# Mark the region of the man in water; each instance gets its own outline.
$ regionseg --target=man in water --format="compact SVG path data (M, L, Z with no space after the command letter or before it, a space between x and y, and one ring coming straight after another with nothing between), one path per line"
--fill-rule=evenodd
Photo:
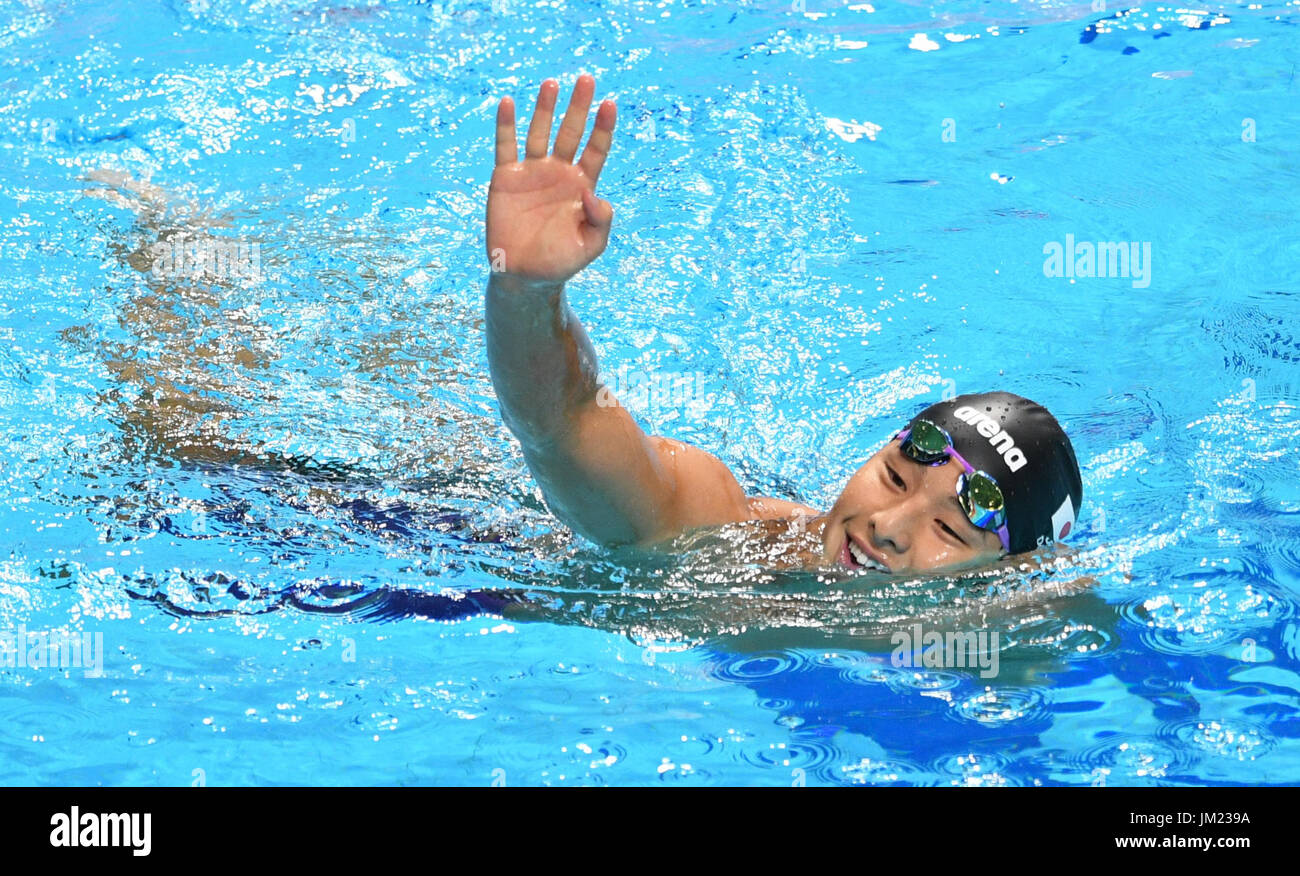
M810 538L798 550L797 564L899 573L975 568L1004 557L1048 546L1068 535L1082 501L1082 483L1071 443L1049 411L1025 398L1002 392L960 396L925 408L853 474L829 513L783 499L747 496L728 467L707 451L662 436L647 436L599 382L596 356L582 325L565 300L564 284L604 251L611 227L613 208L594 191L609 151L617 114L613 100L601 102L588 144L574 163L595 90L594 78L579 76L552 149L548 152L559 83L548 78L540 87L522 161L518 157L513 100L502 98L497 111L496 162L487 202L486 233L491 272L486 295L487 344L491 375L505 422L521 444L526 461L556 516L579 534L603 545L662 546L689 530L745 521L789 521Z

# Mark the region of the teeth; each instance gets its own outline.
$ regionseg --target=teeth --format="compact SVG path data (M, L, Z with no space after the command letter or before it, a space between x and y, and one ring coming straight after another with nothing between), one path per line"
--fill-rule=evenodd
M883 571L887 571L883 566L869 558L853 541L848 541L848 547L850 552L856 562L874 570Z

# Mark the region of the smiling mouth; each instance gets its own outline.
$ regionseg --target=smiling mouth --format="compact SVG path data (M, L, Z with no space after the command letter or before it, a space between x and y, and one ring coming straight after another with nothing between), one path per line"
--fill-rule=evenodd
M851 569L867 569L886 573L890 572L889 568L872 558L846 533L845 541L840 553L841 563Z

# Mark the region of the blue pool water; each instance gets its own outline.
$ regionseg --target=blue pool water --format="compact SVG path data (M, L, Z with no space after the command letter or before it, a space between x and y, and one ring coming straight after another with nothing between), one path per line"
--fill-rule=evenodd
M9 784L1293 784L1300 781L1300 478L1297 118L1300 2L1093 12L1090 3L562 3L54 2L0 2L0 460L0 631L74 631L102 641L102 672L17 664L0 670L0 781ZM605 552L573 537L549 515L494 402L483 341L483 219L495 101L507 93L527 107L543 77L559 77L564 95L582 70L620 104L619 132L600 189L617 210L610 250L569 287L608 376L646 429L698 444L731 464L747 490L830 507L850 473L906 418L947 394L1007 389L1049 406L1072 436L1084 477L1084 503L1070 553L1047 573L889 582L773 577L748 559L697 547L660 559ZM894 665L888 636L918 617L932 624L979 622L1001 636L999 674ZM1044 246L1069 240L1150 245L1146 278L1046 276ZM183 234L230 258L204 276L159 275L149 257L184 251ZM526 592L525 614L473 613L460 595L480 590ZM663 374L688 378L689 399L635 391ZM1097 583L1079 595L1048 598L1046 587L1088 575Z

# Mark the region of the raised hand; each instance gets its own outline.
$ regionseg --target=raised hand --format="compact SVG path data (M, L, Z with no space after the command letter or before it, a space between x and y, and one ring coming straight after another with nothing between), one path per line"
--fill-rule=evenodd
M612 99L601 102L592 132L577 164L573 160L583 133L595 88L594 77L585 73L578 78L551 154L547 150L559 86L553 78L542 82L527 136L524 161L518 160L513 99L503 97L497 110L496 163L489 190L486 222L488 259L494 272L525 280L563 283L605 251L613 213L610 203L595 196L595 184L608 153L618 112Z

